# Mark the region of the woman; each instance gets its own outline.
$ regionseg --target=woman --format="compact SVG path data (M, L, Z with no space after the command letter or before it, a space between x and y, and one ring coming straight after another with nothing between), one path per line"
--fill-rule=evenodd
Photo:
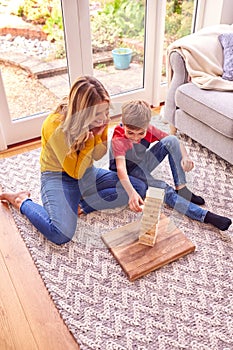
M101 83L93 77L84 76L77 79L71 88L68 99L59 105L55 112L49 115L44 122L42 128L42 146L40 159L41 169L41 195L43 206L33 202L28 191L24 191L17 193L1 193L0 200L7 200L24 215L28 218L33 225L48 239L57 244L62 244L71 240L76 230L78 207L81 199L88 211L112 208L128 204L132 210L138 211L137 206L132 197L127 195L120 183L116 173L111 171L94 167L93 162L100 159L107 151L107 140L110 100L109 94ZM144 199L147 186L141 181L131 177L132 185Z

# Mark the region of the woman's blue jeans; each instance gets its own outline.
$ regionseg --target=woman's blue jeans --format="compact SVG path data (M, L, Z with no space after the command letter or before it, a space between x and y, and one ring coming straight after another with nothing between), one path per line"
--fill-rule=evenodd
M49 240L57 244L62 244L71 240L75 232L77 224L77 213L80 200L82 199L84 211L88 213L95 210L107 209L127 205L128 201L128 196L120 183L116 173L111 171L99 168L91 167L86 172L81 180L77 180L69 176L65 173L59 172L43 172L41 175L41 197L43 206L33 202L31 199L26 199L22 204L20 208L21 213L25 215L36 228ZM130 180L133 186L142 197L145 197L147 185L140 180L130 177Z
M190 202L177 194L175 190L164 181L155 179L151 176L151 172L161 163L164 158L168 155L169 162L171 169L175 186L181 185L186 183L186 179L185 174L181 166L181 161L182 157L180 149L179 140L174 136L167 136L146 151L143 161L137 164L134 169L130 170L128 174L141 180L149 186L160 188L164 188L165 192L164 202L170 207L187 216L198 221L203 222L207 212L208 211L195 204Z

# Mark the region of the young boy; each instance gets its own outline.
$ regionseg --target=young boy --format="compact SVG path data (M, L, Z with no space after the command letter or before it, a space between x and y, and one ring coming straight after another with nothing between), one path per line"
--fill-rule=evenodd
M122 108L122 124L115 127L110 148L110 169L117 172L119 178L129 197L129 205L136 211L140 211L140 205L143 205L143 200L136 191L129 180L129 175L141 179L149 186L163 188L165 192L164 200L166 204L191 218L202 222L209 223L221 230L227 230L232 223L229 218L217 215L198 206L205 203L203 198L192 193L186 186L186 178L185 173L193 169L194 165L187 152L183 144L179 142L177 137L168 134L158 129L150 124L151 118L151 110L149 105L144 101L131 101L124 104ZM170 186L164 181L153 178L151 173L162 161L167 155L168 157L175 185L175 189Z

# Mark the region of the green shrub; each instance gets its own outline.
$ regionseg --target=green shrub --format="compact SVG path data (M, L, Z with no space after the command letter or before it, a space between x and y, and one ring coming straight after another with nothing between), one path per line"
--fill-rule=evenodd
M64 34L63 27L63 22L61 10L61 4L60 0L25 0L23 4L18 8L18 14L26 20L38 24L42 24L42 29L47 35L48 33L47 39L52 42L55 42L56 46L56 52L55 54L56 58L64 58L65 56Z
M99 49L112 49L120 39L124 37L137 38L141 39L144 34L144 13L145 9L144 4L144 0L131 1L129 0L114 0L105 4L102 10L97 13L96 15L91 18L92 40L94 51Z
M179 38L184 36L190 34L191 30L193 13L193 0L176 0L178 1L171 0L167 0L167 6L165 22L165 34L168 40L168 44Z
M64 41L63 21L62 16L60 5L60 0L53 0L53 4L51 12L49 18L47 18L44 26L43 27L43 31L48 34L48 40L53 41Z
M50 17L50 6L53 1L49 0L39 0L41 1L35 0L25 0L18 10L18 14L23 17L28 21L32 22L36 24L44 24L46 20L46 18Z

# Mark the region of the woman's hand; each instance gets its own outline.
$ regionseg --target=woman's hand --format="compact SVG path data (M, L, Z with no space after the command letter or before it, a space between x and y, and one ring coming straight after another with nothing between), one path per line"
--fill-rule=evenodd
M94 138L94 134L92 130L88 132L87 140L90 140Z
M101 125L102 126L92 128L92 129L89 131L93 133L93 135L102 135L103 132L107 125L108 124L105 124Z
M144 202L139 194L134 190L129 197L129 200L128 204L130 209L135 212L141 212L142 210L141 204L142 206L144 203Z
M192 170L194 166L194 163L188 155L187 155L183 157L181 161L181 165L183 170L186 172L188 172Z

